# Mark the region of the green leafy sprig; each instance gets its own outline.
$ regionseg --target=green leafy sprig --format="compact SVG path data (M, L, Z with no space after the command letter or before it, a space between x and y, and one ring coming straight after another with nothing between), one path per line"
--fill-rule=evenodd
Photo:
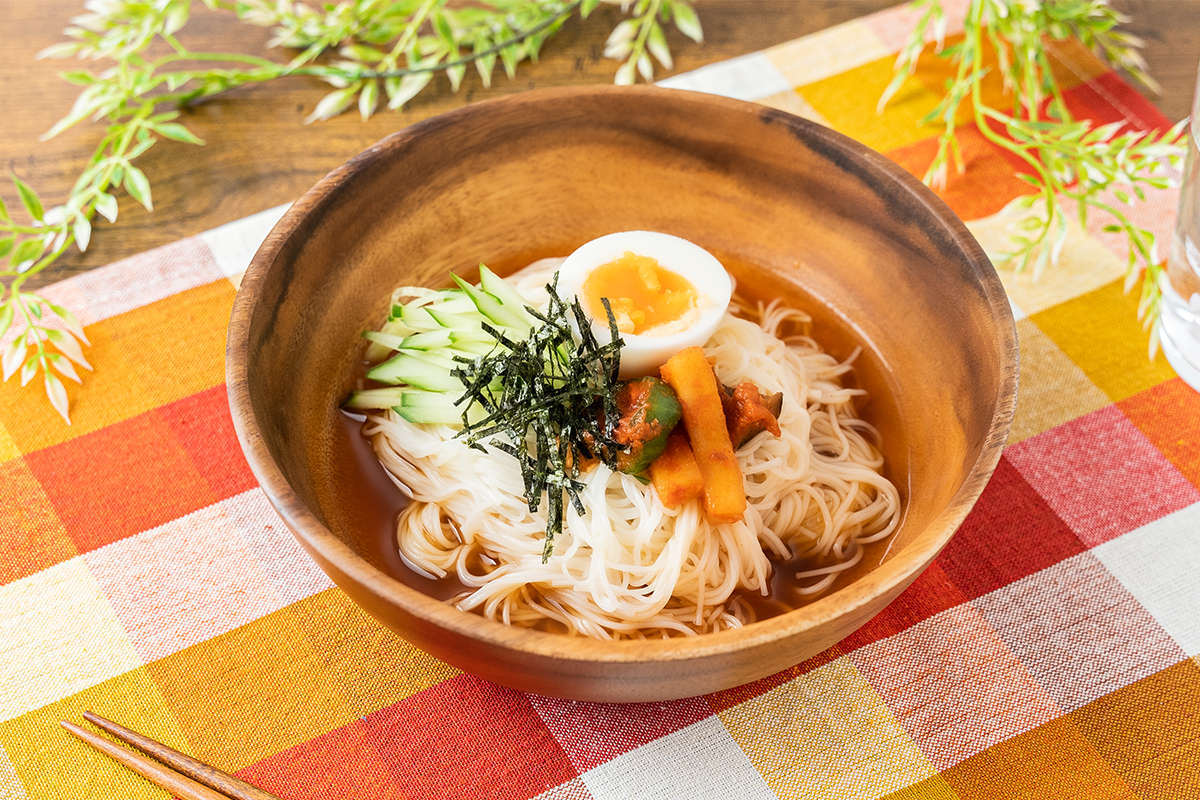
M445 0L353 0L315 5L289 0L201 0L208 9L228 11L244 23L273 28L272 46L294 50L289 58L277 61L245 53L189 51L178 35L190 18L194 0L88 0L85 11L64 31L70 40L43 50L39 56L109 62L109 66L63 72L62 78L82 88L70 111L43 136L47 139L87 119L107 124L103 138L63 204L46 210L36 192L14 174L13 183L29 219L16 222L0 200L0 263L7 258L9 269L0 271L0 336L15 324L15 339L5 352L5 365L19 361L24 384L40 371L51 402L69 424L68 400L59 375L78 381L70 362L91 369L77 352L88 341L72 315L21 289L26 281L58 260L73 245L86 250L96 213L115 223L120 189L149 210L154 210L150 180L133 162L163 138L199 145L204 143L178 121L180 108L241 86L290 77L315 77L334 86L316 105L306 121L325 120L354 107L365 120L384 107L399 111L442 71L457 92L471 64L488 86L498 62L511 79L521 61L536 60L543 45L574 13L587 19L603 0L483 0L466 5ZM635 70L649 81L654 75L647 51L668 69L672 64L662 25L670 22L698 42L703 34L690 0L632 0L618 5L631 16L614 31L621 60L617 82L632 82ZM48 327L50 315L60 321Z
M1111 218L1104 230L1124 234L1128 244L1126 292L1144 277L1138 315L1151 330L1150 358L1157 350L1163 267L1153 233L1134 224L1126 213L1129 207L1145 198L1145 188L1163 189L1178 183L1167 168L1178 168L1184 153L1184 121L1165 131L1120 131L1125 123L1095 126L1088 120L1074 120L1048 59L1047 44L1076 38L1114 66L1122 68L1151 89L1156 88L1137 49L1143 42L1115 28L1127 19L1108 6L1106 0L970 0L960 41L945 47L946 16L941 0L915 0L913 7L922 13L911 37L897 58L894 77L878 102L881 110L915 72L928 38L934 39L937 53L957 67L941 101L920 123L944 125L925 182L944 187L951 158L960 173L964 167L956 130L969 100L971 121L986 139L1027 163L1029 172L1018 175L1036 190L1014 201L1004 210L1019 218L1007 250L989 254L994 262L1021 271L1030 268L1035 279L1049 265L1057 265L1069 230L1064 200L1073 201L1080 227L1086 226L1088 211L1095 210ZM984 62L987 45L993 49L1011 108L994 108L984 100L983 81L991 70Z
M700 22L690 5L662 0L638 0L633 6L633 17L619 23L607 39L604 56L625 61L617 71L615 82L620 85L632 85L639 74L645 81L651 81L655 73L651 55L667 70L673 69L673 62L660 21L668 22L673 19L677 29L699 44L703 38Z
M482 450L484 442L518 459L523 477L525 498L531 512L537 511L545 494L547 505L547 524L543 562L553 553L554 539L562 530L565 509L564 492L579 515L586 513L579 494L586 486L578 478L582 461L596 457L615 468L617 453L624 448L612 438L620 414L616 400L622 341L607 299L603 300L609 323L611 342L600 346L577 298L568 304L556 292L557 279L546 287L550 300L545 314L527 306L527 311L540 322L523 340L514 341L485 322L482 328L505 348L475 359L457 358L461 365L451 373L467 387L457 404L469 409L477 401L487 416L471 424L463 414L464 429L460 432L470 446ZM576 345L572 322L581 340Z

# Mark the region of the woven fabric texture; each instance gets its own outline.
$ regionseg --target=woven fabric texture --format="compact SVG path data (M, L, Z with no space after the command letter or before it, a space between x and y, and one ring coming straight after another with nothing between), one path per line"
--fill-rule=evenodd
M1123 244L1099 227L1072 231L1061 264L1038 280L1002 274L1019 321L1021 399L1008 448L979 504L942 555L897 601L855 634L814 659L750 686L676 702L625 706L592 705L520 694L456 671L386 631L350 602L303 554L257 487L235 441L223 387L224 331L240 273L281 208L54 285L45 296L75 310L86 327L94 373L71 391L73 424L64 427L44 399L7 382L0 394L0 800L159 798L168 795L66 735L56 723L93 709L290 800L366 799L580 800L781 798L1200 799L1200 396L1177 379L1162 357L1147 360L1147 335L1135 318L1136 298L1122 292ZM881 115L874 108L913 19L900 7L665 82L760 102L818 121L865 142L920 175L934 152L934 140L914 123L935 105L947 68L931 55ZM997 211L1031 187L1014 178L1014 163L963 120L965 170L940 193L986 246L1004 241ZM1081 47L1059 46L1050 55L1077 116L1147 128L1169 124L1152 106ZM1135 217L1166 239L1177 196L1165 190L1150 196Z

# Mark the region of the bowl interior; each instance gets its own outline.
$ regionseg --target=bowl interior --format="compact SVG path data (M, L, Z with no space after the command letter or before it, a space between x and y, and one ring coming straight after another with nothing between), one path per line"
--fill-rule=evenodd
M522 94L437 117L390 137L331 175L295 205L264 244L243 283L245 335L231 342L230 396L244 382L241 433L256 472L270 495L306 512L288 520L310 552L331 534L364 562L339 577L374 570L373 590L411 601L399 581L425 592L436 591L403 568L379 522L392 512L362 502L382 490L369 484L382 478L350 453L361 446L338 412L361 354L361 330L377 327L386 314L391 290L401 284L442 285L450 270L472 277L481 260L503 275L545 256L563 256L590 239L619 230L659 230L689 239L715 254L735 276L740 294L765 301L780 296L814 316L813 335L839 358L861 347L854 380L870 394L860 411L882 431L888 474L900 489L906 509L900 530L817 603L783 616L790 631L836 614L850 586L861 586L889 562L900 561L869 595L896 594L934 557L974 502L998 459L1015 403L1015 339L1011 314L990 264L960 223L931 193L882 156L820 126L759 106L684 92L591 88Z

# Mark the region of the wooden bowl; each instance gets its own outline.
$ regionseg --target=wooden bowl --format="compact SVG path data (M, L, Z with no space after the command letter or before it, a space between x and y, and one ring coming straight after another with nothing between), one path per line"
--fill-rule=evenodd
M228 331L227 375L230 404L241 445L264 491L307 552L355 602L406 640L461 669L519 690L579 700L651 702L736 687L786 668L829 647L865 623L915 579L945 545L987 484L1008 434L1016 398L1017 350L1013 317L999 280L978 244L944 203L897 165L851 139L795 116L746 102L657 88L588 87L529 92L473 105L430 119L390 136L333 172L300 199L267 237L243 279ZM903 522L891 542L874 550L825 597L735 631L663 641L606 642L509 627L451 607L400 564L392 538L378 529L395 510L361 502L363 485L377 479L346 455L355 445L338 410L362 351L360 333L383 321L393 287L406 284L444 285L449 269L470 276L481 260L504 274L545 256L562 256L603 233L635 229L663 230L703 245L726 264L743 292L762 297L784 296L814 315L814 335L837 356L862 345L855 378L871 395L862 412L882 430L888 472L904 498Z

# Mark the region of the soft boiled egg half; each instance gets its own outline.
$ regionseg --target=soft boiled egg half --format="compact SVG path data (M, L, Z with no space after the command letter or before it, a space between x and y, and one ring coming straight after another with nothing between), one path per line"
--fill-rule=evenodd
M652 374L675 353L694 345L703 345L714 333L729 306L733 282L720 262L706 250L680 237L648 230L613 233L586 243L568 256L559 268L558 293L565 299L577 297L590 320L593 333L602 344L611 341L609 324L602 300L608 299L622 340L620 377L625 378Z

